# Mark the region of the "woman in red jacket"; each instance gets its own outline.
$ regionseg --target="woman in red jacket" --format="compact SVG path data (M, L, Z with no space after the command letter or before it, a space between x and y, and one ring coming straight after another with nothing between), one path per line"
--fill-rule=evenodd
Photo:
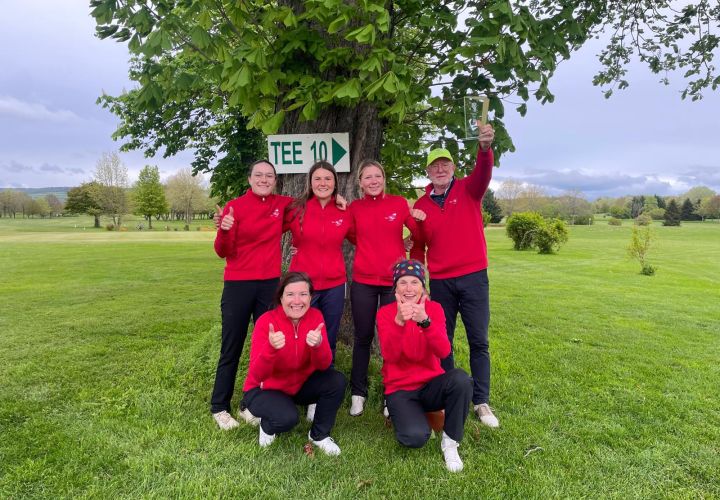
M225 430L238 426L238 422L230 415L230 403L234 391L235 381L251 315L255 321L271 307L274 292L277 288L281 271L281 240L285 210L293 198L272 194L277 180L274 166L268 160L261 160L251 164L249 179L250 189L243 195L228 202L224 207L214 245L218 256L225 259L224 285L221 303L222 325L221 348L211 400L211 411L219 427Z
M343 399L346 382L343 374L331 368L332 356L326 333L323 317L319 310L310 307L313 291L311 280L307 274L300 272L289 272L281 280L275 296L276 307L261 316L256 322L252 335L249 370L244 385L244 402L250 412L260 419L259 432L259 445L266 448L273 442L277 434L291 430L299 421L297 405L317 404L314 419L308 435L310 440L328 455L340 455L340 449L330 436L338 411Z
M354 224L349 238L356 244L351 291L351 303L354 326L354 339L351 375L351 398L350 415L355 416L362 414L368 393L368 381L367 376L372 342L374 337L375 321L378 307L393 302L392 281L392 268L397 261L406 257L403 236L403 227L408 227L412 233L418 231L414 217L420 220L424 219L423 211L416 211L412 214L404 197L385 194L385 172L380 163L373 160L367 160L360 164L358 179L363 197L354 201L348 208Z
M332 165L325 161L319 161L312 166L308 173L305 193L291 204L286 214L285 228L291 230L294 252L288 271L301 271L309 274L315 289L311 305L319 309L323 314L334 361L337 337L344 306L345 287L347 279L342 245L352 226L351 218L348 212L339 208L336 202L338 187L337 173Z
M447 336L444 312L440 304L430 300L425 291L425 271L422 264L415 260L403 260L394 267L393 273L395 301L378 310L378 333L383 359L382 370L386 401L397 439L402 445L413 448L422 447L430 437L431 431L425 413L444 409L445 415L441 446L447 469L453 473L462 470L463 464L458 454L457 449L462 438L472 395L472 380L463 370L455 368L445 373L440 363L450 352L450 343Z

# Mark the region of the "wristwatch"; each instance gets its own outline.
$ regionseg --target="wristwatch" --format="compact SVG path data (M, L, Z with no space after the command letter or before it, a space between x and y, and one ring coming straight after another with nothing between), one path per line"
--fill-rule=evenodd
M425 329L429 327L431 325L431 321L429 315L425 320L417 322L416 322L418 326Z

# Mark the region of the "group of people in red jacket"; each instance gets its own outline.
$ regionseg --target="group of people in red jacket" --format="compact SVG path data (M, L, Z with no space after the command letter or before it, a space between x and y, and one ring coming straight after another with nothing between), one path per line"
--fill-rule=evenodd
M441 448L448 470L455 472L464 468L458 450L471 400L480 422L494 428L500 424L489 406L490 359L488 351L489 289L481 201L489 184L494 161L491 146L495 134L491 126L482 125L479 134L479 147L475 167L466 178L456 179L453 157L446 149L433 149L428 155L426 173L431 182L411 210L405 198L385 193L385 171L379 162L370 160L360 163L358 181L362 196L348 206L338 194L337 172L328 162L318 162L308 171L306 193L296 199L273 193L277 176L273 165L265 159L250 165L249 191L227 203L216 219L218 227L214 250L226 263L221 303L222 323L221 349L210 408L219 427L227 430L239 425L230 408L238 367L251 316L254 324L249 362L239 414L245 421L259 426L259 445L268 447L279 433L287 432L299 423L298 405L307 406L307 419L312 423L308 436L312 443L329 455L340 455L340 449L330 435L345 394L346 377L334 368L335 346L344 304L346 281L342 244L347 239L356 246L350 295L354 327L354 342L352 354L350 416L362 415L368 394L368 365L376 326L381 350L386 415L391 419L398 442L409 447L422 447L432 434L426 412L443 412ZM458 311L467 330L472 378L453 364L452 343ZM281 235L290 230L294 251L288 272L281 277ZM413 244L407 259L403 231L407 227Z

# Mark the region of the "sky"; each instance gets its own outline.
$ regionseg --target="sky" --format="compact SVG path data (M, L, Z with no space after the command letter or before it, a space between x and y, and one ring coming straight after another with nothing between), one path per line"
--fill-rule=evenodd
M592 77L600 68L596 55L603 46L594 40L561 64L549 85L556 102L544 105L530 101L526 117L520 117L507 102L505 122L518 151L505 154L491 186L497 189L503 180L510 178L542 186L550 195L578 189L588 198L634 194L679 195L695 185L706 185L720 193L720 91L706 91L703 101L680 100L683 81L676 77L668 88L658 83L658 77L639 64L631 65L629 90L617 91L610 100L604 98L600 89L592 85ZM114 96L134 86L127 78L128 56L126 45L96 38L87 0L27 0L3 2L0 28L0 188L74 186L91 179L97 160L103 152L117 150L120 144L110 138L118 123L117 117L94 103L103 92ZM158 165L163 180L193 161L190 151L169 159L146 159L141 152L120 153L133 182L144 164Z

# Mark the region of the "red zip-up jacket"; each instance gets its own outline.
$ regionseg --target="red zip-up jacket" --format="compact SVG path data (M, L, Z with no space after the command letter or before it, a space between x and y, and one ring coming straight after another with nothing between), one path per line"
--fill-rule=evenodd
M406 256L403 239L403 226L407 226L414 235L417 231L417 223L411 215L407 202L402 196L384 194L376 197L367 195L363 198L355 200L348 208L353 218L353 229L348 237L357 244L353 267L353 280L363 284L388 286L392 286L392 269L395 264Z
M316 197L312 197L307 201L304 214L300 214L300 209L287 211L285 217L285 227L292 232L292 244L297 250L290 263L289 270L306 272L310 276L315 290L324 290L346 283L346 270L343 255L342 244L352 226L352 217L348 211L342 211L337 207L333 197L323 208Z
M410 391L418 389L434 378L445 373L439 361L450 354L451 347L447 335L444 312L439 303L428 300L425 304L425 309L431 321L431 325L426 329L420 328L415 321L407 321L403 327L394 322L397 314L397 301L379 308L377 319L377 328L383 361L382 372L386 395L399 390L406 390Z
M417 240L413 234L414 244L410 256L424 263L425 255L425 246L427 246L427 264L430 275L435 279L455 278L488 268L487 247L484 232L482 212L482 199L490 183L494 161L492 149L486 151L479 150L474 169L466 178L456 179L446 198L443 209L429 197L433 188L432 183L426 187L426 194L415 203L414 208L422 210L426 213L426 219L418 224L420 228Z
M324 325L321 331L323 339L318 347L310 347L306 342L307 333L324 323L322 313L317 309L311 307L295 326L284 312L281 305L262 315L255 324L252 334L249 369L243 388L245 392L258 387L265 390L279 390L289 395L295 395L313 372L328 369L333 359ZM272 322L275 332L283 332L285 336L285 345L280 349L276 349L269 343L269 326Z
M223 278L227 281L244 280L260 280L276 278L281 275L281 238L283 230L284 211L293 198L272 194L266 197L258 196L249 189L245 194L228 202L225 206L222 214L223 218L232 206L235 222L230 230L218 229L214 245L217 256L227 259Z

